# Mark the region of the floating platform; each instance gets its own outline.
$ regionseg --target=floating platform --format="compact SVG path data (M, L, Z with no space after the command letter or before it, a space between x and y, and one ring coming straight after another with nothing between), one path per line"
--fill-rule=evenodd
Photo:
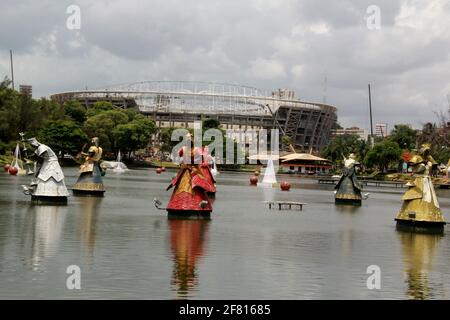
M76 189L72 189L72 192L74 196L87 196L100 197L104 197L105 190L86 190Z
M366 180L362 179L358 181L364 186L382 187L399 188L406 188L406 183L408 182L402 181L388 181L370 180ZM339 178L333 178L325 177L323 178L319 178L318 181L319 184L331 184L335 185L339 180Z
M58 205L63 204L67 204L67 196L38 196L32 195L31 198L32 201L36 203L43 204L53 204Z
M270 210L273 207L278 207L279 210L292 210L292 208L302 211L304 205L306 205L306 203L297 202L281 201L265 201L266 204L268 204Z
M169 219L175 219L196 220L210 220L211 218L211 211L201 210L197 211L191 210L167 210Z
M349 199L339 198L335 198L335 204L340 205L348 205L361 206L362 204L362 200L360 199Z
M395 219L397 222L396 229L400 231L404 231L422 233L426 233L441 234L443 233L446 222L439 222L421 221L413 220Z

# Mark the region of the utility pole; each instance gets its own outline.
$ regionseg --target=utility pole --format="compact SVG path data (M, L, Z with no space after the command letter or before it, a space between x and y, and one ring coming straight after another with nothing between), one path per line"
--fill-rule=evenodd
M368 84L369 103L370 121L370 128L371 136L370 134L371 140L371 146L373 146L373 136L374 138L373 131L373 126L372 113L371 96L371 91L370 84Z
M12 87L13 91L15 89L14 84L14 76L13 63L13 59L12 50L10 50L10 58L11 74Z

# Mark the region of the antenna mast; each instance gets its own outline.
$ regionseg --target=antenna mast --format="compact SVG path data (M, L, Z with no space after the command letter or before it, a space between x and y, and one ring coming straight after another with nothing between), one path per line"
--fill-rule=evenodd
M13 91L15 89L14 84L14 76L13 63L13 59L12 50L10 50L10 61L11 75L12 87Z
M371 95L371 88L369 83L368 85L369 103L370 121L371 139L371 143L373 146L373 127L372 112Z

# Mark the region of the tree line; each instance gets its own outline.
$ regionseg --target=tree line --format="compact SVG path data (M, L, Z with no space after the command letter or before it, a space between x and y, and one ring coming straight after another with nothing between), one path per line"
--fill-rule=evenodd
M396 124L393 129L387 137L375 137L373 148L368 141L362 139L357 135L343 135L334 137L325 148L321 152L322 156L331 160L335 163L342 165L343 159L351 153L355 153L363 165L367 168L379 170L381 172L385 172L390 169L395 170L399 170L404 162L409 160L412 154L416 152L422 144L427 143L431 145L431 153L434 159L440 164L447 164L450 157L450 141L449 136L450 132L447 128L447 121L441 116L439 126L435 123L429 122L423 125L422 130L416 130L405 124Z
M116 154L120 150L125 154L147 147L151 137L157 130L154 120L147 118L135 110L116 107L109 102L97 102L89 109L77 101L68 101L64 103L59 103L45 98L35 99L11 89L9 80L5 78L0 84L0 140L0 154L9 154L19 139L19 132L25 132L27 137L35 137L52 148L59 155L77 155L93 136L99 137L99 143L106 153Z

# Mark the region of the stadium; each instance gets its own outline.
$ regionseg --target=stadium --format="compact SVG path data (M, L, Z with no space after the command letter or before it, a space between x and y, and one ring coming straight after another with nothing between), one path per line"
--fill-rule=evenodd
M317 151L326 146L330 138L331 130L337 120L337 108L331 105L318 103L305 102L295 98L295 92L284 89L280 89L271 93L251 87L220 83L181 81L146 81L141 82L121 84L89 90L71 91L52 94L51 99L62 103L69 100L76 100L89 107L98 101L109 101L120 108L135 108L145 115L154 119L159 127L192 127L194 122L209 119L217 119L224 129L280 129L280 135L286 135L290 137L294 147L304 151Z

